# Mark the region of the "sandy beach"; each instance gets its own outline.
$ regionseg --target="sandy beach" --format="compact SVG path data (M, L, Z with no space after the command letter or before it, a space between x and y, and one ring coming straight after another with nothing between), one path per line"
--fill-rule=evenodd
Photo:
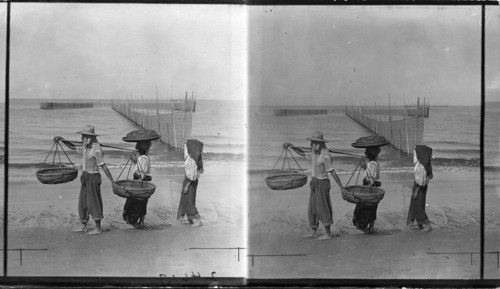
M434 230L430 232L422 232L415 226L407 229L406 222L411 192L412 179L410 174L384 173L381 177L386 196L379 204L374 234L368 235L355 229L352 223L352 214L355 205L343 200L338 187L333 180L331 193L334 223L331 228L336 237L325 241L300 238L308 231L307 206L309 194L308 184L300 188L283 191L273 191L266 186L264 173L251 175L249 181L249 254L254 256L249 265L249 278L343 278L366 279L478 279L480 271L480 255L471 252L480 252L480 172L449 172L436 168L435 178L429 185L426 210ZM485 216L486 220L485 251L500 251L498 184L493 182L487 189ZM500 274L496 254L485 254L485 278L498 278ZM347 182L349 175L340 175L342 182ZM324 233L321 225L319 233Z
M78 225L77 204L80 185L79 178L69 183L53 185L44 185L38 182L33 174L33 179L9 183L9 229L8 242L10 249L24 249L21 256L19 250L8 251L8 276L78 276L157 277L161 274L168 276L211 276L212 272L219 277L243 277L246 271L243 259L238 260L238 249L210 249L214 248L244 248L246 244L243 227L243 174L240 167L229 168L225 166L205 164L205 172L200 180L197 196L197 204L204 226L195 228L188 225L179 224L176 220L177 209L180 197L182 176L165 176L153 171L153 182L158 187L149 201L145 229L135 229L123 221L122 212L125 199L113 194L109 180L104 175L101 187L104 205L103 234L97 235L71 232L71 229ZM121 171L112 170L115 179ZM90 227L94 227L94 222L90 221Z

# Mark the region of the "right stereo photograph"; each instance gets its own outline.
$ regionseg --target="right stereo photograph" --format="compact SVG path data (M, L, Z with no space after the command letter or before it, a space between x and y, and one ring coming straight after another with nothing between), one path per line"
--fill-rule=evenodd
M249 6L248 184L248 278L253 279L297 278L330 279L459 279L497 279L500 274L498 263L500 230L500 149L498 125L500 121L500 11L496 6L481 7L477 6L272 6Z

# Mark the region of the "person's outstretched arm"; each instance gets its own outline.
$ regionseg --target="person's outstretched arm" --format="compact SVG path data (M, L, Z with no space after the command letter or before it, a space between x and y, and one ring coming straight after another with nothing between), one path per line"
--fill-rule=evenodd
M342 185L341 181L333 167L332 160L330 156L323 157L323 160L322 160L326 167L327 172L329 172L332 176L335 181L340 188L342 193L346 193L347 192L343 185Z
M105 163L104 163L100 165L102 166L101 167L108 178L113 185L115 183L111 174Z
M329 171L333 178L340 188L342 193L346 193L347 191L342 184L340 179L333 168L329 170Z
M293 144L289 143L283 143L282 146L283 149L290 148L298 154L302 156L306 156L309 160L310 159L311 153L307 153L301 148L293 146Z
M60 136L55 136L53 139L54 142L60 142L66 145L69 149L73 150L77 150L78 146L81 146L81 142L79 142L69 141Z

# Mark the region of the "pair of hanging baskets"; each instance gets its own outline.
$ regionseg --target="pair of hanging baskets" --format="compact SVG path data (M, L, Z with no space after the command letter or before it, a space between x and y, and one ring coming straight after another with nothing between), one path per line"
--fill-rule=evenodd
M273 190L288 190L298 188L304 186L307 182L307 175L303 171L298 163L293 156L291 152L288 148L284 148L282 152L275 165L273 168L273 171L285 152L282 169L276 173L271 174L265 179L267 186ZM299 168L300 172L296 170L291 170L288 160L288 170L285 170L284 168L287 161L288 154L292 157Z

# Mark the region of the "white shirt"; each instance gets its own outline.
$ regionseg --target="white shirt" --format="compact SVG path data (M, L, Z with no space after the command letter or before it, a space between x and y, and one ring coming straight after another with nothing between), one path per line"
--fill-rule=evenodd
M200 176L203 172L203 170L198 170L198 167L194 159L188 154L187 147L188 146L184 145L184 149L185 167L185 173L187 178L192 181L196 181Z
M333 167L331 153L326 149L322 149L319 155L317 155L313 152L309 153L306 153L306 158L312 161L311 168L310 172L312 177L319 179L328 179L328 172L334 169Z
M367 165L365 173L365 177L366 179L370 179L374 181L379 181L380 179L380 171L378 163L375 161L370 161Z
M140 155L142 156L139 156L137 161L136 166L135 172L140 175L143 174L147 176L150 176L151 174L150 162L149 157L145 155Z
M99 143L93 143L91 148L77 146L77 153L81 153L83 155L82 162L82 170L89 173L93 174L95 173L99 173L98 166L104 165L103 154L101 147Z
M415 166L414 169L414 178L416 183L421 186L424 186L429 183L429 179L427 175L427 173L423 165L419 162L417 158L416 152L414 149L413 161Z

